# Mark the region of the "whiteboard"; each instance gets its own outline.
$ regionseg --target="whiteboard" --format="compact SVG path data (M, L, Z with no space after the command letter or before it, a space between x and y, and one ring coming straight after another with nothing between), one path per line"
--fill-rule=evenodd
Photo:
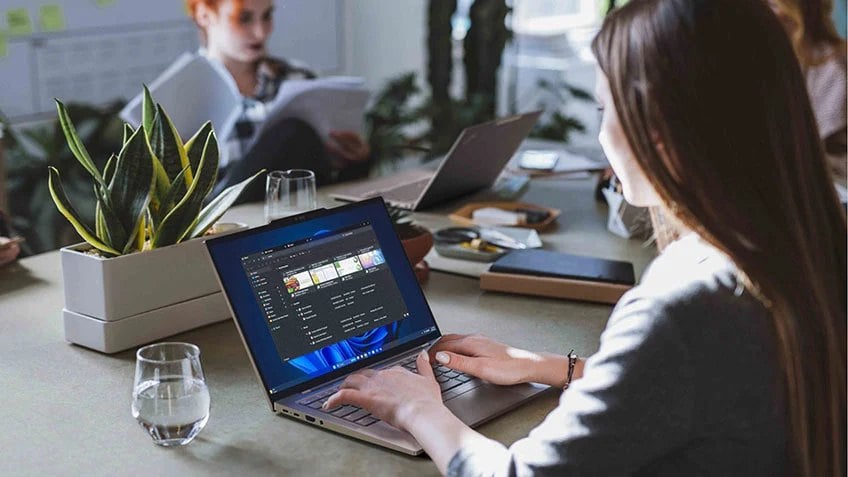
M116 99L126 100L138 94L142 84L151 82L183 52L197 50L198 44L197 29L185 13L183 0L2 0L0 7L0 33L9 31L8 13L26 11L31 25L31 33L0 37L0 111L14 121L33 120L55 114L54 97L69 102L104 104ZM275 0L275 30L267 45L271 55L300 60L322 74L341 70L342 0ZM45 31L42 7L61 10L62 28Z

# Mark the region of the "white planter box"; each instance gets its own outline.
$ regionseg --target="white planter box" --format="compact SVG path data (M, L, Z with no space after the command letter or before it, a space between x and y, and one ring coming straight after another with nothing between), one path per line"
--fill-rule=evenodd
M110 258L84 253L91 248L85 243L63 248L61 252L65 300L64 315L65 336L68 341L108 353L116 352L214 322L228 319L230 315L216 279L214 270L200 238L179 244L145 252Z

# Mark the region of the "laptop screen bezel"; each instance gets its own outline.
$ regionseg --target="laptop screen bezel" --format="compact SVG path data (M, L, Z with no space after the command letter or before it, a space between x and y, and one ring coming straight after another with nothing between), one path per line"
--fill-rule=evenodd
M273 221L265 225L226 235L205 240L206 248L225 298L253 366L273 409L273 403L284 398L328 383L348 374L373 365L389 357L404 353L440 337L441 332L420 285L412 289L400 290L405 302L408 298L407 293L418 293L424 306L420 311L427 314L435 327L433 331L403 344L341 368L321 375L304 382L271 393L272 388L260 370L259 360L241 326L214 257L212 249L221 245L295 224L325 217L336 214L356 214L356 209L380 204L385 214L385 220L390 220L385 203L381 196L363 201L344 205L330 209L321 209ZM409 273L414 277L413 267L407 259L403 261L396 259L389 266L394 273ZM379 240L396 240L401 248L400 238L385 233Z

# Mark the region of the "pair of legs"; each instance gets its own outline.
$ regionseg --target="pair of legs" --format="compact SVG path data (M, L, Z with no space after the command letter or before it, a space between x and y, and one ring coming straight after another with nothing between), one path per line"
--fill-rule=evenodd
M219 172L219 176L210 197L214 198L225 189L244 180L263 168L267 170L308 169L315 173L317 186L366 177L373 162L373 158L353 163L347 163L329 154L322 139L313 128L303 121L297 119L283 118L272 123L253 142L244 156L231 162L228 166ZM265 178L261 176L248 185L239 198L238 203L264 201L265 189ZM344 164L340 170L334 164Z

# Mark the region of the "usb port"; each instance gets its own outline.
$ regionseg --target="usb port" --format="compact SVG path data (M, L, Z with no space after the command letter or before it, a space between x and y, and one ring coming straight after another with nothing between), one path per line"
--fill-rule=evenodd
M311 416L307 415L305 415L305 418L308 422L313 423L315 422L315 418Z

